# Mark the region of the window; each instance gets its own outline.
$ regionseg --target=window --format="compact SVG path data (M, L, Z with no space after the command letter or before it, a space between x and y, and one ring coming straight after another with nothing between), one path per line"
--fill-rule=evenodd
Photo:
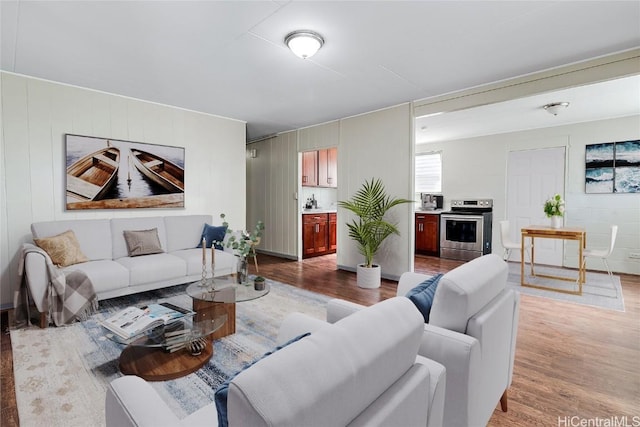
M433 153L417 154L415 158L415 191L417 194L422 193L434 193L438 194L442 192L442 166L441 153Z

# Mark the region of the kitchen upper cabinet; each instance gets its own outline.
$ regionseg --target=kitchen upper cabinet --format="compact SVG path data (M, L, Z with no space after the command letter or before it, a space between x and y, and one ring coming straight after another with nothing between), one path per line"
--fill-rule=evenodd
M440 247L439 242L439 233L440 215L436 214L431 214L415 213L415 253L435 256L439 256Z
M302 155L303 160L302 163L302 186L318 186L318 151L311 151L309 152L303 152Z
M330 187L337 188L337 148L318 150L318 186L323 187Z
M337 148L325 149L315 151L303 152L302 183L303 186L330 187L337 188Z

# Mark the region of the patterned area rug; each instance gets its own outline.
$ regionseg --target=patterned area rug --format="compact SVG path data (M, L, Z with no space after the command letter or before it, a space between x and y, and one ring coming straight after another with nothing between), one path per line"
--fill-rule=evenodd
M108 383L121 375L118 369L118 359L123 347L104 337L104 330L97 322L130 305L140 306L165 299L189 308L192 300L184 292L186 284L170 288L101 301L99 312L87 321L64 327L42 329L33 327L11 331L17 403L21 426L104 426L104 399ZM236 334L216 341L214 345L214 355L207 365L198 371L180 379L151 383L178 417L182 418L213 401L215 389L232 374L274 347L279 324L291 312L302 312L320 319L325 319L327 297L267 279L271 287L270 293L262 298L237 304Z
M605 273L587 272L581 295L572 295L549 290L545 290L521 286L521 264L514 262L509 262L508 286L525 294L584 305L624 312L624 301L619 276L613 276L613 280ZM577 290L578 286L574 282L531 276L529 264L525 264L525 275L527 283L567 290ZM535 274L552 275L576 279L578 274L577 270L558 267L541 266L535 265Z

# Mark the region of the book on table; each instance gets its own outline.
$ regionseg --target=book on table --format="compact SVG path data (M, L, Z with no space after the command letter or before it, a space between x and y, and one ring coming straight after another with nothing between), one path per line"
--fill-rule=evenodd
M128 307L103 321L102 325L119 336L125 339L129 339L134 337L154 328L168 324L180 319L188 314L192 314L192 311L183 309L169 303L161 303L159 304L151 304L142 308L134 307Z

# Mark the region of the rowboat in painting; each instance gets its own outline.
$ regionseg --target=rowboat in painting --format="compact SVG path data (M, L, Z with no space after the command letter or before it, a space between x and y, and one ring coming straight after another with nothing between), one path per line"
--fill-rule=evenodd
M120 150L115 147L110 146L92 153L83 157L69 166L66 171L67 177L66 187L67 203L91 201L101 200L109 190L115 181L118 173L120 156Z
M184 192L184 172L183 168L157 155L137 149L131 149L131 158L136 168L146 177L150 180L161 186L172 193L179 192Z

